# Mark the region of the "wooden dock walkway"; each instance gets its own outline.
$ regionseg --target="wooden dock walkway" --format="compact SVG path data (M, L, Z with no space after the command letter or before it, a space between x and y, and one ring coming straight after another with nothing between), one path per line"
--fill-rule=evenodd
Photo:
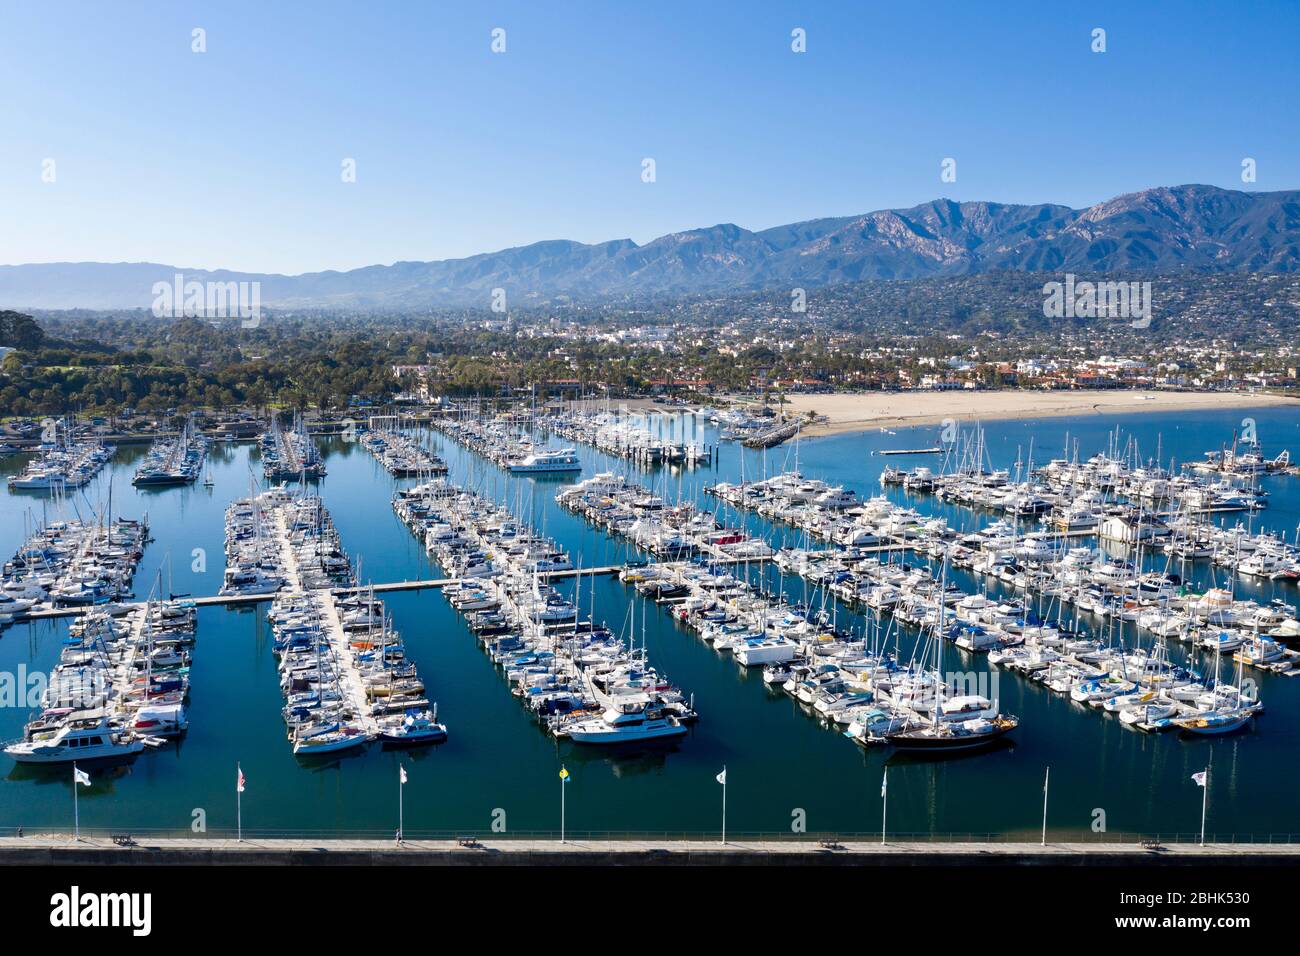
M441 578L378 583L371 585L330 589L334 595L341 596L362 592L387 593L436 589L459 584L468 579L452 578ZM191 603L197 607L225 606L230 607L267 603L280 596L306 592L296 588L285 588L278 592L248 595L215 595L195 597L177 594L176 599ZM539 575L542 579L550 580L588 576L605 576L620 573L624 564L562 571L543 572ZM78 616L96 608L92 606L68 606L31 612L21 620L53 619ZM116 602L106 607L122 609L123 614L143 606L145 602Z

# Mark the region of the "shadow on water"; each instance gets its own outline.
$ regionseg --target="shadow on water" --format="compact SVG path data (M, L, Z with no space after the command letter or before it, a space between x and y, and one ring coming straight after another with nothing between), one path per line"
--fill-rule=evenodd
M380 748L382 752L395 754L413 761L418 762L432 757L434 752L444 747L447 743L447 738L436 742L414 743L406 743L390 741L382 741Z
M602 764L608 765L616 777L631 777L661 771L666 766L668 756L680 750L680 737L669 741L630 743L594 748L573 744L562 750L564 760L575 765L592 766Z
M950 763L981 756L988 756L996 753L1013 751L1016 746L1015 742L1007 738L998 738L980 746L952 751L895 751L889 755L885 762L886 766L904 766L918 764Z
M73 768L71 762L49 764L16 763L4 779L10 781L28 781L38 784L71 783ZM91 789L104 782L124 778L130 775L139 755L124 755L103 757L76 762L77 769L96 773Z
M366 747L357 747L351 750L325 754L315 754L311 755L295 754L294 759L300 768L309 772L316 773L341 768L345 762L349 762L366 755Z

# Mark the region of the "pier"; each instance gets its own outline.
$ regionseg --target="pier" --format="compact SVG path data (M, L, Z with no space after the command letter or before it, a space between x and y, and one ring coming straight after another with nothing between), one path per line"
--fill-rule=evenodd
M339 670L337 685L356 723L368 734L378 734L379 727L368 701L364 683L352 652L331 589L311 589L303 580L297 552L292 545L285 509L279 507L273 511L271 525L280 548L284 567L288 575L289 593L293 595L311 594L315 596L323 632L333 661Z
M362 593L387 593L436 589L464 584L468 578L443 578L379 583L371 585L334 588L331 593L340 596ZM213 595L197 597L174 595L175 599L184 601L198 607L233 607L272 602L278 593L239 595ZM590 576L608 576L618 574L625 565L612 565L592 568L539 572L541 580L552 580ZM23 620L49 619L81 616L92 610L103 609L87 606L68 606L29 613ZM125 613L144 606L143 602L117 603L115 607Z

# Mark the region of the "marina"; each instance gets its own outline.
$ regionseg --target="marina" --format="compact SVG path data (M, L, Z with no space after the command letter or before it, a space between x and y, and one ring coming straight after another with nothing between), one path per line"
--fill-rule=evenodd
M1179 765L1204 765L1209 738L1174 727L1169 734L1138 733L1111 708L1076 699L1013 667L1016 653L1069 656L1067 646L1026 640L967 651L955 638L965 636L974 648L978 631L1006 638L1035 614L1062 637L1104 643L1135 684L1118 696L1133 704L1150 687L1160 690L1160 652L1153 652L1153 632L1132 620L1084 612L1078 624L1072 604L1035 588L1027 592L966 562L996 550L963 539L976 534L1007 544L1041 528L1050 542L1073 543L1054 552L1057 561L1081 545L1123 553L1123 543L1069 536L1023 518L1001 514L877 480L881 471L848 468L898 438L870 433L799 442L799 472L805 482L822 481L811 501L836 488L853 492L851 508L799 505L794 515L735 505L704 487L750 485L784 475L795 448L749 452L703 481L671 466L621 476L630 486L624 503L658 496L660 515L631 531L625 516L599 525L555 497L583 477L517 474L436 433L430 447L448 466L445 501L461 501L453 516L482 518L499 529L510 518L520 539L550 542L535 575L515 573L521 603L534 601L534 590L582 609L577 618L598 631L605 620L626 654L630 637L657 674L670 674L689 708L693 697L703 717L664 751L594 747L555 733L515 692L519 688L469 624L485 608L458 610L442 592L458 596L467 578L441 562L398 516L399 492L436 488L427 478L395 478L377 466L368 450L342 436L315 438L330 475L318 488L343 556L340 579L317 578L318 587L339 603L358 596L357 609L381 594L391 638L376 624L371 635L379 644L399 640L422 673L437 675L439 707L454 720L444 744L411 752L413 782L435 774L442 797L435 807L408 806L408 826L485 829L490 808L507 802L514 828L546 828L554 811L480 794L509 791L518 778L553 779L557 763L565 762L575 777L571 809L585 828L637 831L656 826L707 830L716 824L712 775L724 761L733 780L760 773L776 753L796 754L799 773L736 797L736 827L778 830L791 805L806 809L816 830L869 829L871 800L846 800L856 780L861 795L878 786L883 761L891 766L890 802L900 828L941 833L973 828L994 818L957 793L977 794L987 787L1041 786L1041 766L1050 759L1054 786L1064 780L1050 826L1063 832L1086 828L1090 767L1105 759L1113 787L1133 778L1160 795L1178 787ZM245 824L269 830L302 825L324 833L353 833L387 817L389 749L365 745L306 761L295 755L282 712L287 704L275 652L276 628L265 615L275 599L304 612L289 575L276 504L233 552L228 566L248 568L272 554L261 570L286 579L267 593L218 595L227 572L223 516L234 501L248 498L248 462L258 460L250 445L218 443L210 455L215 489L189 485L149 496L151 542L138 562L141 579L168 581L163 594L185 591L206 637L203 667L194 671L195 691L179 761L162 760L168 749L148 748L131 762L127 773L97 779L82 808L86 824L157 826L155 788L194 790L196 806L205 787L222 790L226 767L239 762L257 788L245 795ZM936 647L922 650L936 628L934 594L945 594L944 676L972 674L971 691L1016 720L1017 728L994 747L955 761L928 763L897 746L855 747L843 736L849 725L826 719L826 710L849 708L856 694L874 693L885 704L887 688L864 680L806 689L811 702L764 681L769 662L744 667L749 641L720 648L702 639L699 586L727 576L738 585L725 599L755 614L744 622L757 638L752 654L783 653L778 638L848 648L841 659L892 658L901 673L933 673ZM1218 649L1220 697L1239 686L1244 703L1265 702L1268 711L1214 744L1214 760L1261 798L1250 813L1219 805L1220 828L1264 832L1271 826L1267 795L1285 782L1249 770L1290 744L1286 716L1300 705L1291 682L1245 663L1253 681L1241 682L1232 650ZM0 640L0 654L21 654L46 673L57 664L63 637L82 616L39 618L11 626ZM1249 535L1276 534L1300 518L1284 473L1268 477L1268 507L1236 514L1253 521ZM1294 606L1294 584L1284 579L1235 576L1232 600L1268 609L1275 598ZM0 791L0 810L11 801L8 818L31 828L41 811L18 796L40 778L17 764ZM1168 635L1169 668L1193 669L1211 693L1216 652ZM1122 829L1150 832L1181 812L1171 791L1168 798L1126 811ZM277 794L291 794L330 780L347 781L346 790L300 806L295 814L258 784L273 779ZM1013 470L1018 448L1029 444L1021 431L990 426L985 437L993 460ZM858 582L856 593L869 597L916 574L909 599L876 609L833 578L848 573ZM1223 582L1225 567L1198 558L1184 577L1190 595L1204 595ZM632 462L579 444L577 455L590 482ZM836 514L879 538L850 546L813 529L834 527ZM637 589L637 575L664 575L664 585L688 584L687 594L662 601ZM145 449L121 449L114 458L111 474L129 479ZM1065 422L1083 447L1107 448L1106 432ZM1155 422L1143 441L1177 438L1178 422L1171 417ZM1160 541L1142 553L1143 575L1164 568ZM483 550L477 521L464 526L466 553ZM115 492L114 508L143 513L129 490ZM942 797L928 810L914 800L943 780ZM10 712L9 739L21 736L27 713ZM134 793L136 799L88 799L111 782L111 792ZM1210 527L1232 529L1231 513L1201 518ZM1204 450L1196 440L1179 448L1178 458L1199 458ZM1164 599L1170 617L1183 612L1176 589ZM196 547L209 555L206 568L192 570ZM873 509L874 523L859 522L852 508ZM739 730L745 726L763 727L761 744ZM927 550L941 545L949 556L946 578L941 557ZM1021 564L1057 575L1050 561ZM931 436L919 429L912 443L920 448ZM9 552L22 544L20 519ZM486 755L510 753L508 767ZM21 454L0 467L22 469ZM1279 411L1270 427L1288 427ZM30 508L15 496L7 507ZM924 679L913 699L924 702ZM1136 548L1123 559L1137 566ZM985 533L1001 519L1008 528ZM88 495L106 497L107 484Z
M593 414L577 412L551 414L537 420L542 432L585 444L609 455L638 463L643 466L675 464L691 467L711 464L717 451L714 447L699 441L677 441L655 435L649 428L624 415L607 411Z
M180 435L173 438L164 438L154 443L149 452L138 467L132 481L134 486L167 487L194 483L201 476L210 441L207 437L194 431L191 424L187 422Z
M378 739L388 746L421 746L441 742L448 735L425 694L425 686L381 602L363 589L344 597L334 594L334 586L356 587L357 580L327 511L318 496L294 496L278 488L255 498L253 509L270 528L269 545L280 553L276 567L284 570L283 593L277 593L268 615L286 703L282 714L295 756L308 758L357 750Z
M741 668L761 667L765 686L780 689L809 708L826 725L865 746L960 748L990 744L1017 724L999 713L996 701L950 687L938 668L939 641L925 643L919 658L900 665L893 652L883 652L886 635L856 635L840 628L831 608L788 602L782 588L767 594L706 560L703 564L680 563L628 568L620 577L657 602L670 605L673 617L698 633L717 653L731 653ZM654 498L643 488L612 475L601 475L559 493L556 500L594 522L626 534L637 535ZM669 525L680 544L674 551L725 558L727 546L770 552L768 545L722 527L708 517L692 533L690 523L668 518ZM931 625L935 637L945 636L944 613L948 602L936 600ZM925 659L930 647L936 652L935 673L926 672ZM662 538L654 531L640 546L652 551ZM924 593L948 594L929 580Z
M577 604L541 582L541 574L574 569L568 556L547 539L522 526L506 511L477 496L436 482L399 492L392 503L397 514L444 568L460 580L442 592L455 609L465 615L467 625L510 684L512 690L554 736L607 746L680 737L697 716L682 693L657 674L632 634L615 635L608 627L583 617Z
M259 439L263 475L267 482L291 481L301 479L318 479L325 476L326 470L316 445L301 421L296 421L288 431L281 428L279 417L274 416L270 427Z
M120 765L137 757L146 748L160 748L186 732L191 652L195 642L195 610L183 602L150 602L115 616L101 610L89 611L70 627L56 666L49 673L37 703L38 712L23 728L23 737L4 744L4 754L19 765L64 765L75 762L85 768Z
M112 457L114 448L97 441L55 442L35 458L28 460L21 472L8 475L7 484L10 491L43 491L52 494L60 494L86 486L102 469Z
M438 456L432 453L416 439L402 431L386 428L366 430L359 439L390 475L400 478L426 478L447 474L447 466Z
M868 868L870 945L912 938L961 902L1024 939L1172 928L1226 939L1285 920L1283 872L1300 862L1300 200L1297 134L1281 118L1300 78L1297 4L1112 4L1085 19L1040 5L719 5L223 4L216 12L80 2L69 15L17 3L8 14L9 247L0 276L0 860L13 868L16 927L142 946L256 919L297 947L320 925L334 946L414 928L411 866L453 866L490 884L540 878L540 892L486 887L453 921L505 929L521 902L591 903L541 867L607 867L636 911L681 900L671 867L731 867L700 896L732 935L760 898L838 904L856 891L826 867Z
M104 608L132 596L131 583L149 537L147 516L142 519L95 517L89 519L43 520L26 511L22 524L36 526L0 571L0 627L58 608Z

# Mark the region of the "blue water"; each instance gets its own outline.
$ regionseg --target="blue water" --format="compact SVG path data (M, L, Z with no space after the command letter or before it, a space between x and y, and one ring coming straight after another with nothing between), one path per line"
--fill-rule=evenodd
M560 826L560 764L568 766L567 823L569 831L714 834L720 825L721 789L713 777L726 764L728 832L788 833L802 816L809 832L879 833L881 775L889 763L889 832L1035 835L1041 824L1043 774L1051 766L1050 830L1054 836L1099 839L1093 823L1104 813L1105 834L1194 832L1200 825L1200 792L1188 778L1211 763L1210 831L1261 836L1298 830L1292 800L1300 785L1300 680L1255 674L1267 711L1250 733L1214 741L1145 736L1004 672L996 677L1002 708L1022 717L1011 747L933 763L869 753L818 725L795 703L716 654L654 604L644 610L644 638L654 664L694 697L703 719L676 748L613 756L555 742L534 723L438 591L389 594L388 604L450 733L445 745L404 756L376 749L328 764L304 765L292 756L278 711L282 704L264 616L266 607L201 610L192 682L190 732L179 745L143 755L129 767L101 772L80 794L81 824L116 831L188 831L199 816L212 834L235 828L235 762L249 779L242 805L244 831L391 835L397 825L398 760L408 763L404 821L408 834L485 832L503 817L508 833L551 832ZM112 499L114 513L149 516L153 536L135 582L140 598L161 578L162 592L215 594L223 571L223 512L230 499L249 493L251 444L214 447L214 486L139 492L128 484L144 446L123 446L100 478L76 497L82 515ZM1245 414L1255 419L1265 451L1300 450L1300 416L1282 409L997 422L985 426L993 463L1007 468L1033 451L1035 463L1062 456L1067 432L1083 456L1107 449L1112 429L1137 439L1145 456L1189 461L1229 440ZM331 438L322 443L330 475L319 485L350 554L361 559L363 578L378 582L441 576L390 507L394 481L359 445ZM693 472L637 472L667 496L696 496L714 480L759 475L798 466L805 474L876 495L882 466L917 461L874 454L882 449L930 445L937 428L808 439L760 454L724 444L717 466ZM627 544L594 530L552 501L559 479L510 477L439 435L427 437L449 463L452 478L529 515L586 566L621 563L631 553ZM0 756L0 828L69 829L72 819L70 773L19 768ZM0 634L0 672L49 668L58 657L65 621L14 626ZM633 591L608 576L582 585L581 602L616 629L643 638L639 603L628 626ZM1292 534L1300 518L1300 485L1294 477L1265 478L1271 499L1255 525ZM23 538L25 512L40 516L43 497L0 490L0 553L11 554ZM968 528L992 519L920 497L909 503ZM803 544L793 529L726 512L778 544ZM1238 594L1298 601L1294 585L1238 583ZM17 737L29 712L23 706L0 706L0 737ZM637 469L580 447L586 471ZM951 651L945 669L989 670L984 659ZM806 586L768 571L771 582L801 596ZM20 457L0 461L0 476L21 469Z

